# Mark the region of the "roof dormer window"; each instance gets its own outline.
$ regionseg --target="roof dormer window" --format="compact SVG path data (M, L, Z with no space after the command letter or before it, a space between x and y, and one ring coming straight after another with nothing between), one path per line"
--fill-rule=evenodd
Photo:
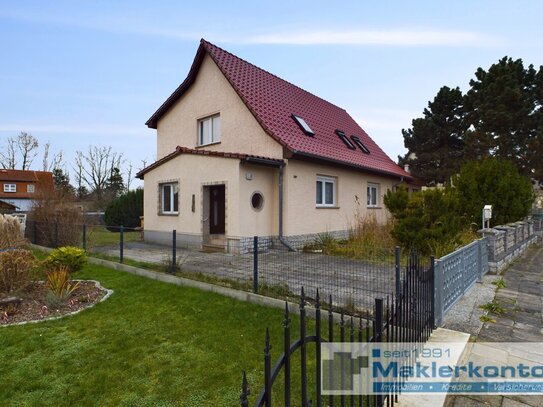
M356 149L355 145L349 139L342 130L337 129L336 132L336 133L338 136L349 149L354 150Z
M351 135L351 140L357 145L360 150L366 154L370 154L370 152L369 150L363 143L358 136Z
M292 117L303 131L304 131L305 134L309 136L314 136L315 134L314 132L309 126L304 119L299 116L292 114Z

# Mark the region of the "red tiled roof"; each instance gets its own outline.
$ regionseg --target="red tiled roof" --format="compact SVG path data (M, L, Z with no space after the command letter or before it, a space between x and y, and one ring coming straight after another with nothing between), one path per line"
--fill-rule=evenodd
M0 184L7 182L11 182L15 183L19 182L28 183L32 183L36 185L36 193L28 193L26 189L22 190L18 190L14 193L7 193L3 192L3 188L0 187L0 198L10 198L14 199L19 198L36 198L38 191L42 191L48 189L52 189L54 186L52 172L27 170L22 170L0 169Z
M1 169L0 172L0 181L10 181L33 182L37 182L38 178L37 177L36 171L23 170Z
M266 132L295 155L315 158L399 177L412 178L410 174L406 172L387 156L384 152L345 110L330 103L202 39L193 64L186 79L145 124L152 128L156 128L157 121L184 93L194 81L205 54L209 54L218 67ZM358 136L369 150L371 154L366 154L358 149L349 150L336 134L336 129L342 130L348 137L352 135ZM302 117L315 133L314 137L307 136L294 120L292 114Z
M201 149L192 149L185 147L177 146L176 150L143 169L136 174L136 177L142 179L145 173L146 173L179 155L184 154L211 156L244 160L249 161L253 158L255 162L265 163L278 166L282 164L283 160L265 157L256 155L239 153L234 153L217 151L213 151Z

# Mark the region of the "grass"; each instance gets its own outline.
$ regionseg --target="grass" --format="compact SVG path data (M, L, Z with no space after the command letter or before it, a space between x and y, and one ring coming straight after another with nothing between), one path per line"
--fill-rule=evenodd
M500 315L505 313L506 311L504 307L494 300L492 301L480 306L480 308L492 314Z
M500 289L508 287L507 286L505 280L502 278L500 278L496 280L491 283L496 286L496 289Z
M251 402L255 399L262 384L262 367L265 327L269 325L273 343L272 356L275 360L282 350L282 311L251 304L195 289L167 284L93 265L88 265L74 277L85 279L97 279L106 287L116 291L108 300L75 316L55 321L0 328L0 375L2 382L0 405L51 406L239 406L239 393L242 370L246 370L252 391ZM292 338L299 329L299 319L292 315ZM314 371L314 355L311 347L308 371ZM275 392L280 392L282 380L279 376ZM293 365L293 377L297 376L299 366ZM312 332L313 324L311 320L307 332ZM299 386L295 381L293 395Z
M91 247L114 246L119 244L120 238L120 232L112 232L106 229L106 227L101 225L95 226L87 225L87 247ZM124 243L142 241L142 236L141 231L126 231L126 229L123 233Z

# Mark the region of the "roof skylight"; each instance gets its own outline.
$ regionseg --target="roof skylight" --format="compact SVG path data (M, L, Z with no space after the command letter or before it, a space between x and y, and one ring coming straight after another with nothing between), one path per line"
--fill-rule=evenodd
M342 130L336 129L336 133L338 136L349 149L354 150L356 149L355 145L350 141Z
M351 135L351 138L354 143L358 146L360 150L366 154L370 154L370 152L369 150L363 143L358 136Z
M304 119L299 116L292 114L292 116L293 118L304 132L305 133L310 136L314 136L315 134L314 132L305 121Z

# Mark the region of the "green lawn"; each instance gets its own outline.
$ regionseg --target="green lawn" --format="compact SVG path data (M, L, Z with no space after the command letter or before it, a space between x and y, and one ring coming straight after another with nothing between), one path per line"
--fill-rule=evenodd
M94 247L111 246L119 245L120 239L120 232L112 232L106 229L105 225L87 225L87 247L92 248ZM124 241L125 243L143 240L141 231L125 230L123 234Z
M98 279L105 286L116 291L108 300L75 316L55 321L0 328L0 406L238 406L241 371L247 370L254 398L262 383L262 361L263 339L266 325L271 329L274 361L282 350L282 310L257 306L199 290L166 284L101 267L89 265L81 272L77 273L76 278ZM293 339L299 327L297 318L293 318ZM280 382L277 391L282 391Z

